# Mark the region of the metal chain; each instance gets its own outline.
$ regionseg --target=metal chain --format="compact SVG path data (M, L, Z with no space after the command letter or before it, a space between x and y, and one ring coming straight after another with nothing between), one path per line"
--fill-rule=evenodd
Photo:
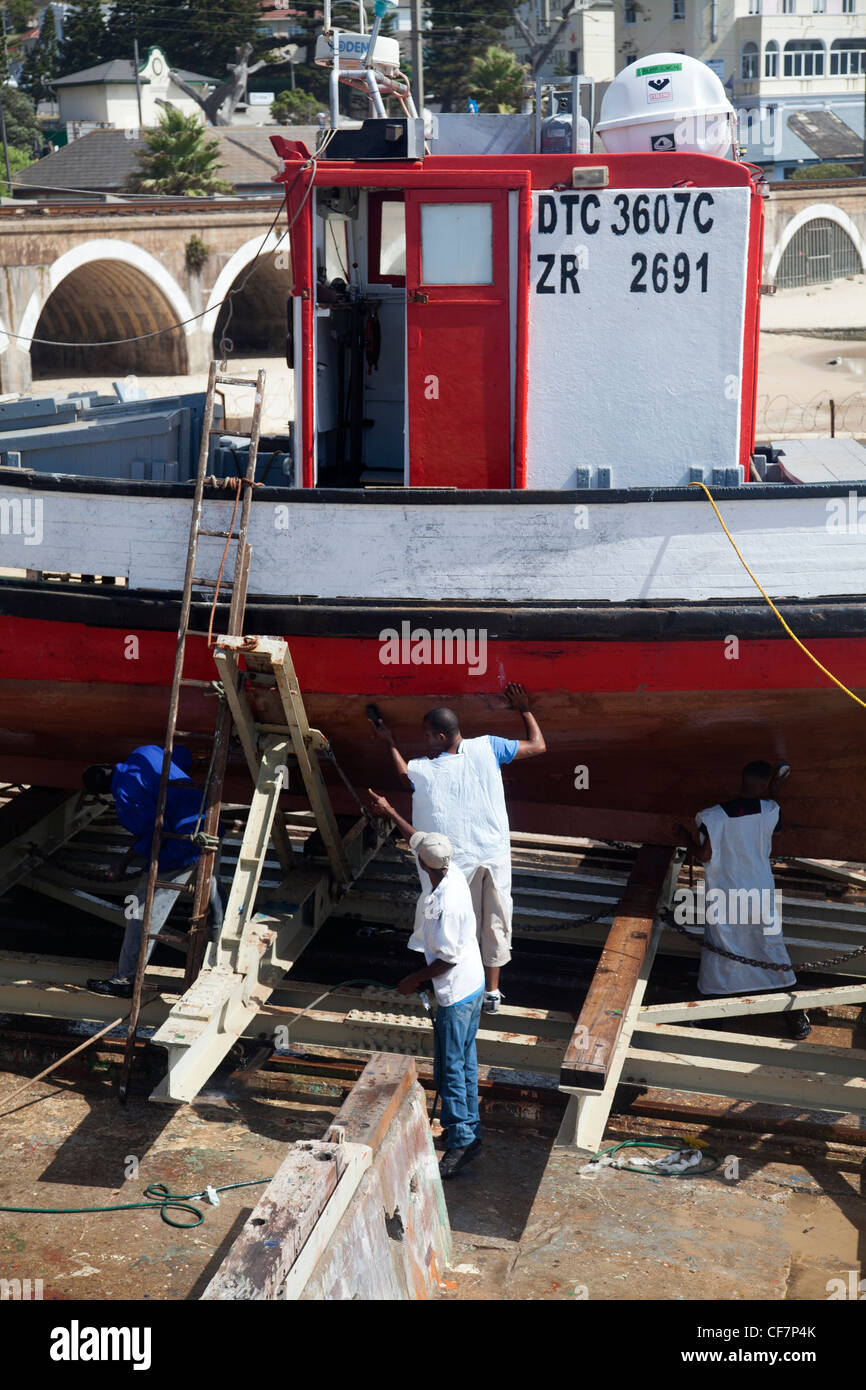
M772 962L753 958L732 952L716 946L706 940L706 936L700 937L688 931L669 916L662 919L665 926L684 936L704 949L739 963L753 967L778 971L788 971L792 968L791 964ZM819 960L799 962L796 968L800 971L808 970L814 971L841 964L866 954L866 945L849 952L835 957Z
M523 924L520 929L522 934L527 933L549 933L569 930L586 925L597 922L606 917L617 912L620 904L616 903L607 906L593 913L576 918L560 924L528 926Z

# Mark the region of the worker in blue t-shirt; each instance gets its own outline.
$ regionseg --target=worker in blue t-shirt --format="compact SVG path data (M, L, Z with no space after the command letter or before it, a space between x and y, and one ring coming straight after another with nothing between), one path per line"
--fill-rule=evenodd
M114 881L122 878L133 858L150 861L164 751L159 745L144 745L135 749L124 762L113 765L94 765L86 769L82 779L85 789L92 794L112 794L119 823L135 838L120 863L109 871L108 877ZM158 874L166 886L155 888L150 932L161 932L184 885L191 880L201 851L191 839L198 829L202 811L203 792L189 780L193 754L183 748L174 750L170 766L163 827L166 835L160 848ZM147 866L135 886L135 914L128 918L116 974L108 979L88 979L86 987L95 993L130 998L139 953L147 877ZM210 887L211 925L222 924L222 906L215 874ZM148 941L146 960L150 958L155 942Z
M499 988L500 969L511 959L512 912L510 835L501 770L503 765L544 753L547 746L530 708L530 699L522 685L510 682L503 691L510 706L522 715L527 739L520 740L488 735L466 739L461 736L458 718L452 710L442 707L431 710L422 721L428 756L406 762L396 747L392 734L373 705L368 713L377 736L389 745L395 771L413 793L411 821L416 830L446 835L454 849L453 859L470 884L486 981L483 1011L497 1013L503 996ZM419 950L421 924L418 915L410 945ZM431 890L429 879L418 866L425 897Z

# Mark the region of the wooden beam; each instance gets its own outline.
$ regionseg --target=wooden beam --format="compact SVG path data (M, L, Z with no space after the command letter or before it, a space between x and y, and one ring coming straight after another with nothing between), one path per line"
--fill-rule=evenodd
M203 1300L273 1300L281 1297L286 1278L316 1228L346 1169L350 1151L340 1144L306 1141L294 1146L268 1186L231 1250L202 1296Z
M814 873L840 881L844 882L852 886L861 887L866 886L866 872L862 865L846 861L823 860L795 857L790 862L807 868Z
M641 848L629 878L619 910L615 916L574 1032L562 1062L560 1078L560 1088L584 1091L603 1091L625 1018L640 977L660 899L674 852L668 846L648 845Z
M345 1141L366 1145L377 1152L394 1118L417 1081L415 1058L389 1053L380 1053L371 1058L335 1117L325 1136L326 1141L336 1138L336 1132L342 1131Z

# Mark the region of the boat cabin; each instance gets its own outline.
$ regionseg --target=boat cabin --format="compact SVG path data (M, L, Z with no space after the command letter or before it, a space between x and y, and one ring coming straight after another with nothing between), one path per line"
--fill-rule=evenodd
M421 120L366 121L317 155L298 142L272 136L283 167L293 278L289 338L295 377L295 484L301 486L556 490L683 485L695 480L731 486L749 480L753 451L763 204L757 171L734 160L693 153L425 154Z

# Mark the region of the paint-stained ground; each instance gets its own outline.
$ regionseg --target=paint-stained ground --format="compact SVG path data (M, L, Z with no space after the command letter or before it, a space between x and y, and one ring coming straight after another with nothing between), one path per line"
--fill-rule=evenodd
M585 1160L566 1150L552 1151L550 1137L490 1135L482 1157L445 1187L454 1240L453 1287L441 1296L461 1300L745 1300L826 1299L836 1278L849 1283L851 1269L859 1276L866 1243L866 1216L860 1195L864 1151L840 1149L828 1156L821 1145L792 1157L730 1132L715 1140L724 1158L738 1158L738 1178L731 1162L707 1178L661 1178L606 1168L594 1178L580 1175Z
M507 1125L486 1124L483 1153L444 1189L454 1237L454 1257L440 1294L446 1300L825 1299L832 1279L859 1279L866 1238L866 1217L860 1195L865 1149L804 1140L774 1141L729 1127L700 1130L725 1162L715 1174L695 1179L650 1177L607 1169L592 1179L581 1175L582 1158L554 1147L555 1126L531 1127L512 1118ZM349 1083L310 1084L303 1095L216 1090L192 1106L165 1109L136 1094L121 1108L107 1085L38 1083L0 1119L0 1206L87 1207L141 1200L150 1182L183 1194L273 1175L292 1140L322 1136ZM206 1206L204 1223L186 1231L164 1224L157 1209L56 1215L0 1213L0 1279L42 1279L45 1299L197 1299L220 1263L264 1188L253 1186L223 1193L219 1207ZM11 1071L0 1074L0 1103L23 1078ZM634 1116L613 1118L613 1132L635 1132Z

